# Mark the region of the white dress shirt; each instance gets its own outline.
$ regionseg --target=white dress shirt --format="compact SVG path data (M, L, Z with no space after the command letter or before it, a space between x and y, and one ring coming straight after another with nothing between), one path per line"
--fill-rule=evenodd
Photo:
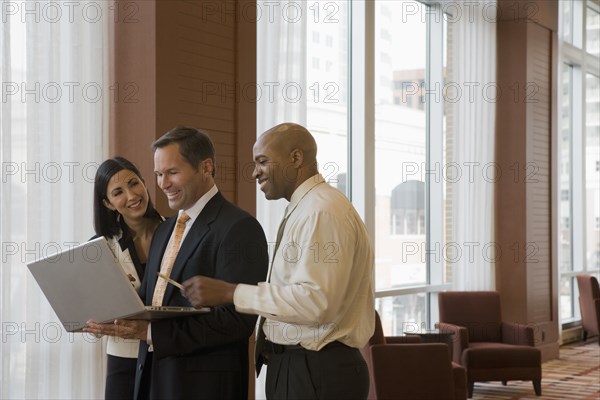
M356 210L342 193L325 182L321 175L317 174L304 182L294 191L287 209L288 219L270 269L270 281L253 285L239 284L234 294L234 303L238 312L258 314L267 318L263 330L268 341L285 345L298 344L309 350L318 350L333 341L339 341L351 347L362 348L374 332L374 292L373 277L374 257L366 229Z
M181 245L183 245L184 240L191 228L195 221L202 211L208 202L218 193L218 189L216 185L213 185L211 189L210 189L189 208L187 210L179 210L178 216L184 211L191 218L186 222L186 226L181 239ZM169 240L169 242L173 240L175 229L174 229Z

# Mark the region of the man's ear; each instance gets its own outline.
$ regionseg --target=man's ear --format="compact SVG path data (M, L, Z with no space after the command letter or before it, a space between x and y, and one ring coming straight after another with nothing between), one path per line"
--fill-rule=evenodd
M293 165L297 168L303 165L304 159L303 151L300 149L296 148L291 151L290 155Z
M214 165L212 159L208 158L210 159L203 160L201 163L201 170L203 174L208 174L211 176L213 175L214 167Z
M115 208L105 199L103 199L103 204L106 208L110 210L115 211Z

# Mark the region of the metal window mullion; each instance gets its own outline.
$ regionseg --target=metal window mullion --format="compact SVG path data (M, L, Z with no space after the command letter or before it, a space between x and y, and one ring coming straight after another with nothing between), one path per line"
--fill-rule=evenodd
M600 66L600 58L591 54L587 53L585 56L585 59L583 64L586 72L596 76L599 76Z
M350 143L351 189L350 196L355 207L365 222L371 241L375 244L375 186L374 143L375 139L374 130L375 121L374 112L374 61L375 33L374 35L375 13L374 2L368 1L352 1L349 5L351 9L351 29L350 84Z
M382 298L404 296L408 295L424 293L429 294L433 294L437 295L437 293L443 291L452 289L452 284L441 284L439 285L419 285L407 287L390 289L386 289L378 291L375 296L377 298Z

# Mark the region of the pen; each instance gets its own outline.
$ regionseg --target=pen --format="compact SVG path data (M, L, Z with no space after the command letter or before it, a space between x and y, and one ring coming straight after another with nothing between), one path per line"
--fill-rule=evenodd
M167 282L172 284L180 289L184 290L184 286L161 273L159 272L157 272L157 276L161 278L166 280Z

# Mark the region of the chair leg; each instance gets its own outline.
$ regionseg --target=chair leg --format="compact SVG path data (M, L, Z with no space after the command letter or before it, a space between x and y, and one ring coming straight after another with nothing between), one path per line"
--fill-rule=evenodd
M583 341L585 342L587 340L588 332L584 330L582 331L583 333Z
M502 385L505 386L507 386L507 381L502 381Z
M532 380L536 396L541 396L542 392L541 387L541 380Z
M474 384L475 383L471 381L467 383L468 397L468 398L472 398L473 396Z

